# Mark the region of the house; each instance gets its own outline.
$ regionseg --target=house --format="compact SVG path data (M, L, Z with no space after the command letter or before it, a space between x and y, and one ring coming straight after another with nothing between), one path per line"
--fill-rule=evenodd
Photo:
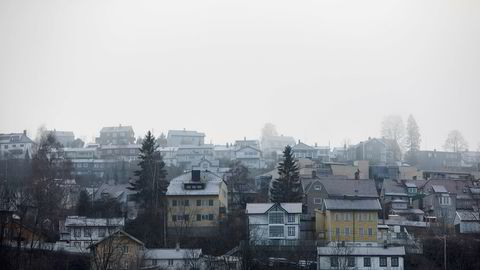
M144 264L145 246L143 242L122 230L116 230L100 240L90 245L89 246L90 252L91 268L92 270L111 269L121 269L130 270L139 269Z
M124 218L89 218L81 216L68 216L65 221L59 221L60 234L60 238L59 242L65 247L77 248L83 252L87 251L87 247L96 242L120 229L123 229L125 222Z
M71 131L58 131L54 129L54 130L47 131L51 134L55 136L56 140L60 143L65 147L67 147L71 145L75 140L75 136L73 132Z
M251 242L257 245L293 245L297 243L300 238L300 219L302 211L302 203L248 203L246 206L246 214L248 217L249 238Z
M177 156L178 147L159 147L158 149L162 156L163 161L165 162L166 166L177 166L177 159L176 154Z
M461 234L476 233L480 233L480 220L479 211L469 210L457 210L454 222L456 232Z
M202 249L181 249L178 247L174 249L150 249L146 250L144 257L144 264L142 269L199 269L203 268L202 253Z
M293 146L295 144L295 140L293 137L280 135L282 136L273 136L263 137L261 141L261 148L264 154L270 157L275 158L282 155L282 154L284 150L287 145Z
M304 194L304 203L307 207L307 214L314 216L315 214L315 209L321 209L324 200L330 198L343 198L347 197L352 198L369 198L376 199L378 196L375 186L374 180L357 180L339 179L331 177L326 178L302 178L301 181Z
M266 167L266 163L264 159L263 158L261 150L252 146L244 146L234 151L234 159L240 161L245 167L250 168L261 169Z
M297 144L296 144L292 147L292 151L295 158L304 158L317 159L318 157L318 152L315 148L304 143L299 140Z
M252 147L257 148L255 149L260 149L260 142L257 140L248 140L245 138L242 140L236 140L234 144L234 146L237 150L238 149L249 146Z
M99 157L98 153L97 152L97 148L63 148L63 151L67 159L95 159Z
M214 146L210 144L203 144L201 145L187 145L179 146L176 153L176 162L177 166L182 167L186 169L192 169L192 166L197 165L202 158L214 160Z
M27 157L31 160L32 154L33 149L35 144L27 135L26 130L24 130L23 133L18 133L0 134L0 159L22 159Z
M368 160L371 164L375 165L384 164L389 164L394 163L401 160L401 153L400 148L396 142L396 141L383 138L368 138L368 140L359 143L359 144L348 147L347 154L349 160Z
M226 145L215 145L214 148L214 155L215 159L222 160L225 162L225 163L234 159L234 152L236 148L232 145L227 143Z
M462 163L462 156L460 152L451 152L432 150L434 151L428 150L422 150L416 152L416 167L422 170L441 170L445 171L452 170L457 170L461 167Z
M226 218L228 206L228 195L227 186L223 179L213 172L197 170L192 171L179 176L171 180L166 193L168 204L168 230L170 235L175 235L179 237L187 235L205 236L214 235L218 232L218 227Z
M384 212L386 215L390 214L399 216L405 219L413 221L423 221L425 212L420 208L421 204L420 202L425 195L421 189L425 185L426 181L422 180L399 180L385 179L382 184L381 195L382 203L384 207Z
M135 161L137 160L140 153L140 145L134 144L118 144L116 145L102 145L98 150L99 157L102 159L112 160Z
M205 134L200 132L187 130L183 129L184 130L169 130L167 136L167 146L179 147L180 146L199 146L204 145Z
M405 250L403 246L398 247L390 246L366 246L344 245L337 243L337 244L324 247L317 247L317 253L318 257L317 262L317 269L357 269L362 270L379 269L400 270L404 270L404 262Z
M377 224L378 214L382 209L378 199L371 199L367 198L361 199L349 198L351 199L325 199L321 210L315 210L316 218L316 233L318 239L330 242L334 241L359 242L377 242Z
M121 145L134 144L135 140L133 128L130 126L126 126L118 125L120 126L103 127L100 132L100 136L95 139L96 143L102 145L106 145L110 144L115 145Z

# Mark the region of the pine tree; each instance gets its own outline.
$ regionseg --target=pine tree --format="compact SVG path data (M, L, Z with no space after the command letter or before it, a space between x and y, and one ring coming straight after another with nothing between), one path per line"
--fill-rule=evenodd
M271 201L276 203L293 202L301 202L303 194L302 195L299 173L299 168L293 156L292 149L290 146L286 146L285 150L283 152L283 161L279 163L278 168L279 177L273 181L272 186L270 191Z
M131 187L128 188L137 192L136 197L138 202L140 202L145 209L155 209L157 212L161 204L169 183L166 180L166 175L165 164L160 153L157 149L156 139L150 131L148 131L145 137L142 141L139 157L140 161L137 165L141 168L135 171L134 173L137 178L135 181L130 183Z
M418 126L415 120L412 115L410 115L407 121L407 132L405 140L407 149L406 157L407 163L408 161L411 165L415 165L417 160L416 159L416 154L420 149L421 138L420 135Z

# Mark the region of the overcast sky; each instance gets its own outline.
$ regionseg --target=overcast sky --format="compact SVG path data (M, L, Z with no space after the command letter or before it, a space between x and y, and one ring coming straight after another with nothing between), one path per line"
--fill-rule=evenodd
M135 1L1 0L0 8L0 132L20 132L26 128L33 137L37 127L43 124L49 129L70 130L89 141L98 134L101 127L121 124L132 125L137 136L152 128L157 135L162 131L186 128L206 132L208 142L220 144L243 138L258 138L264 122L273 122L281 134L290 135L309 143L340 145L347 137L352 143L380 135L380 122L388 114L399 114L405 119L412 113L419 124L425 149L441 148L449 131L456 128L463 133L472 148L476 150L480 140L480 0L346 1L337 0L301 1L222 0L214 1Z

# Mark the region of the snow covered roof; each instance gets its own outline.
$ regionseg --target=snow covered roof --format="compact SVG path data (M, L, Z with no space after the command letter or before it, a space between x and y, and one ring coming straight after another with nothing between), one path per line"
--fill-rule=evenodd
M200 182L192 182L192 174L189 172L181 175L171 180L166 193L167 196L178 195L220 195L220 187L223 181L224 180L214 173L209 171L200 171ZM194 184L199 183L205 184L203 189L185 189L184 186L185 183L190 183Z
M105 127L103 127L100 132L102 133L105 132L128 132L132 131L133 133L133 129L132 126L123 126L119 125L121 126Z
M87 226L119 226L123 227L125 224L125 219L123 218L87 218L83 216L68 216L65 221L65 226L82 226L80 227Z
M249 214L263 214L265 213L276 204L274 203L247 203L246 208L246 213ZM287 213L302 213L302 204L300 203L279 203L280 207L284 209Z
M354 246L356 247L347 246L346 249L348 250L349 256L405 256L405 248L402 246L398 247L394 247L372 246L371 247L367 246ZM317 251L320 256L338 255L338 247L327 246L329 247L317 247Z
M448 193L448 192L444 186L440 185L433 185L431 186L434 192L437 193Z
M205 137L205 135L206 134L195 131L185 130L169 130L168 133L167 137L174 136L192 136L201 137Z
M378 199L326 199L324 200L325 208L328 210L380 210L382 209Z
M480 216L479 212L477 212L470 210L457 210L457 215L461 221L473 221L480 222Z
M192 259L199 258L202 254L202 249L148 249L145 254L145 259L165 260L170 259L178 259L176 260L185 259Z

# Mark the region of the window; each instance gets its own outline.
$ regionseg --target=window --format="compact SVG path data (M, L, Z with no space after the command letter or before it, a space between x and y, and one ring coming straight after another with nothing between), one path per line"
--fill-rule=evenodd
M201 206L201 200L197 200L196 203L197 206Z
M269 226L269 237L284 237L284 226Z
M398 267L399 265L399 258L397 257L392 257L391 260L391 266L394 267Z
M314 198L314 204L322 204L322 198Z
M447 195L444 196L443 194L440 198L439 196L439 201L440 205L450 205L450 197Z
M288 236L294 236L296 235L296 231L295 227L291 226L289 226L288 229Z
M104 228L99 228L98 231L98 236L101 237L105 237L106 231L106 229Z
M350 228L349 227L345 227L344 230L344 234L345 236L349 236L350 234Z
M168 261L168 265L171 266L173 266L173 259L169 259Z
M128 246L122 246L121 249L122 249L122 253L124 254L128 254Z
M74 247L77 248L81 248L81 242L74 242Z
M338 257L330 257L330 263L331 267L338 267Z
M84 237L91 237L91 228L85 228L84 231Z
M353 257L348 257L347 260L347 266L350 267L355 267L355 258Z
M209 206L213 206L214 205L213 200L209 200Z
M379 266L382 267L386 267L387 265L387 257L380 257L379 260Z
M270 213L269 214L269 224L283 224L284 222L284 213L282 212L272 212Z
M295 215L293 214L288 214L288 222L290 223L294 223L295 221Z
M365 257L364 260L364 267L371 267L371 258L369 257Z
M172 215L172 220L173 222L177 221L177 219L176 215Z
M209 220L213 220L213 216L215 216L213 214L209 214L208 217Z
M338 226L335 231L335 233L338 237L340 234L340 229Z
M184 206L189 206L189 200L185 200L184 202Z
M369 236L373 236L373 229L372 228L368 228L368 234Z
M320 185L315 185L314 188L315 190L320 191L321 189Z
M81 237L81 229L79 228L75 228L74 231L74 237Z
M196 219L197 221L201 221L201 215L199 214L197 214Z
M189 221L189 215L184 215L183 218L183 220L188 221Z
M359 228L359 233L360 237L363 237L364 235L364 228Z

